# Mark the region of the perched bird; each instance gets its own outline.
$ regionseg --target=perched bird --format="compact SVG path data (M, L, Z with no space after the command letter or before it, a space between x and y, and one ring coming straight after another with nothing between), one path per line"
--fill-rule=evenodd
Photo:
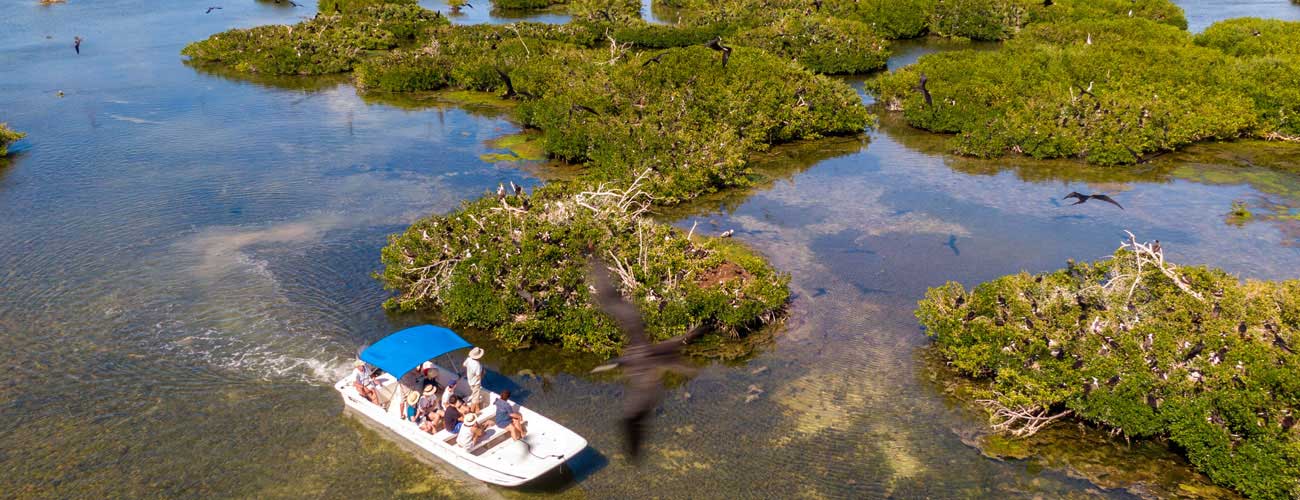
M503 201L506 196L506 192L505 188L503 184L499 182L498 187L496 194L498 201Z
M578 104L573 104L570 109L570 116L573 111L584 111L589 113L595 115L599 116L599 112L592 108L584 105Z
M496 68L496 71L503 81L506 87L506 93L501 97L508 98L517 95L513 85L512 81L506 72L500 68Z
M815 11L819 12L822 6L823 2L823 0L813 0L812 4L814 5Z
M922 93L927 106L932 106L932 97L930 93L927 88L928 77L923 73L920 76L919 85L915 88Z
M74 50L75 50L78 55L80 51L80 46L83 40L80 36L75 36L74 39Z
M209 6L205 12L205 14L209 14L214 10L220 10L223 8L219 6Z
M1184 362L1189 361L1194 358L1198 355L1204 350L1205 346L1203 342L1198 341L1198 343L1193 347L1191 349L1184 358Z
M1098 194L1086 195L1076 192L1072 192L1062 198L1064 199L1069 199L1073 198L1079 200L1071 204L1071 206L1084 203L1090 199L1094 199L1113 204L1122 209L1124 208L1117 202L1105 194Z
M523 190L522 186L517 185L510 181L510 186L513 193L515 197L521 197L523 194Z
M1045 7L1049 7L1053 5L1053 0L1044 0L1042 5Z
M723 55L722 60L722 65L725 69L729 60L729 57L732 51L732 47L724 46L721 41L721 37L715 37L715 38L706 43L705 46L716 51L721 51Z
M614 319L618 326L628 337L628 346L622 355L592 370L593 373L622 367L629 384L624 401L624 412L622 420L628 454L634 460L639 458L643 437L650 419L662 396L661 376L665 370L675 369L682 370L677 353L678 349L704 332L704 327L698 327L685 334L654 344L649 344L646 339L644 323L637 306L625 300L614 286L607 269L601 269L603 264L593 258L588 267L588 278L595 290L593 297L599 308Z
M1273 341L1276 346L1282 349L1288 353L1294 354L1294 352L1286 341L1286 340L1275 332L1273 334Z
M1085 43L1088 45L1090 45L1093 43L1092 38L1090 33L1088 33L1086 37Z

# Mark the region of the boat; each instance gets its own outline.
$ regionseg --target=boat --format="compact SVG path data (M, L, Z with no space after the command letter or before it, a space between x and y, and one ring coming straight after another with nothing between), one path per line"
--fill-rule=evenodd
M517 408L526 423L527 433L522 440L513 441L505 429L492 424L478 444L468 449L456 445L456 435L442 429L433 435L422 430L414 423L400 418L398 402L405 392L398 382L400 376L440 356L473 346L449 329L431 325L422 325L398 331L364 349L359 358L375 369L380 404L373 403L355 389L351 372L334 386L343 398L345 412L383 433L426 463L444 463L480 481L507 487L520 486L553 471L587 447L587 441L575 432L521 405ZM444 388L459 377L458 373L435 363L438 386ZM469 396L469 384L457 384L456 395ZM486 408L491 408L500 396L484 387L490 401Z

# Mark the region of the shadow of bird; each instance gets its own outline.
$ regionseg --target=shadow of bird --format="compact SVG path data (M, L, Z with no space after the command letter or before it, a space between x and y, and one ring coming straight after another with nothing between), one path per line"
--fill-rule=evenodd
M1073 198L1077 200L1076 202L1071 204L1070 206L1077 205L1084 203L1090 199L1094 199L1112 204L1123 210L1123 206L1110 197L1104 194L1098 194L1086 195L1076 192L1072 192L1062 198L1064 199L1069 199Z
M596 259L592 259L588 266L588 278L595 290L593 297L598 307L613 319L629 339L623 355L593 369L592 374L620 367L629 383L624 398L624 408L622 423L627 452L634 462L639 458L645 433L655 409L662 398L662 388L661 379L664 372L671 370L691 373L695 371L682 364L677 353L679 348L701 335L705 329L699 326L685 334L654 344L648 343L645 332L645 325L637 306L625 299L614 286L607 265Z
M960 251L956 245L957 237L954 235L950 235L948 240L945 245L951 249L956 256L960 256Z
M924 99L927 106L932 106L932 97L930 93L927 88L928 78L923 72L920 76L919 83L916 89L922 93Z
M722 67L725 68L728 63L732 48L722 44L721 37L716 37L705 44L705 46L713 50L722 52Z
M220 10L223 8L219 6L211 6L206 9L205 14L209 14L213 11L216 10Z

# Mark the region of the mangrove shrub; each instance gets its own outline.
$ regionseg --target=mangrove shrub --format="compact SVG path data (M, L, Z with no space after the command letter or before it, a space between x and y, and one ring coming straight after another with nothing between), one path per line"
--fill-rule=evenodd
M1287 29L1276 28L1271 32L1278 42L1263 41L1246 47L1230 38L1216 25L1194 43L1192 36L1169 22L1126 16L1037 23L1027 26L1018 37L994 51L958 51L924 56L914 65L882 77L872 85L880 100L892 109L901 111L908 124L931 131L956 134L952 142L955 153L989 158L1013 152L1039 158L1081 158L1092 164L1110 165L1139 162L1156 153L1174 150L1194 142L1252 136L1289 139L1298 133L1295 117L1300 69L1295 56L1300 47L1285 44ZM921 85L921 75L927 78L924 92ZM1234 57L1233 52L1257 55Z
M0 156L4 156L8 154L8 145L26 136L25 134L9 129L6 123L0 123Z
M591 306L585 278L589 254L598 256L620 270L624 291L634 296L644 315L651 339L667 339L701 323L711 325L715 335L734 338L776 317L788 299L787 280L750 251L729 241L690 235L642 217L651 199L634 183L621 189L579 184L554 183L525 196L487 197L468 203L451 214L420 219L402 234L392 236L382 254L385 267L381 280L398 294L385 305L393 309L410 310L436 307L451 323L488 330L508 348L523 348L535 343L558 344L567 349L608 355L619 351L623 340L615 325Z
M1300 358L1300 281L1242 281L1219 269L1168 264L1159 245L1129 241L1110 258L1087 264L1070 263L1065 269L1036 275L1024 273L999 278L968 291L955 282L929 290L915 313L941 355L960 373L988 381L983 400L997 429L1025 435L1056 418L1071 416L1130 438L1168 438L1208 477L1254 498L1295 498L1300 492Z

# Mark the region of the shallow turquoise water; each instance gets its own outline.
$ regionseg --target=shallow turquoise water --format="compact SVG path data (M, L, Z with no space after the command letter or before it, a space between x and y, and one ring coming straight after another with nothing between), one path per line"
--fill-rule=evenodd
M422 319L387 316L378 308L386 293L371 278L386 237L422 214L444 212L508 179L531 184L538 165L486 164L487 141L518 129L491 111L367 102L344 80L233 79L182 64L181 46L226 28L293 22L307 12L266 2L231 3L209 15L197 6L120 0L41 7L34 2L8 3L0 22L0 119L29 134L0 165L0 344L10 375L0 388L0 496L254 496L381 497L437 493L443 478L343 417L328 384L342 374L358 346ZM755 188L702 201L664 217L705 232L731 229L792 276L791 318L759 355L740 364L709 366L671 390L657 425L652 454L639 470L620 458L614 422L621 390L616 381L581 374L594 361L545 352L488 355L494 388L513 387L530 405L588 437L593 449L574 462L573 476L526 492L544 495L732 497L737 494L843 496L1127 495L1077 478L1071 467L987 460L962 440L983 425L980 418L945 396L923 356L925 341L910 312L925 288L953 279L970 284L1009 272L1057 268L1066 258L1093 259L1113 251L1125 228L1164 241L1172 259L1222 266L1245 277L1295 278L1300 267L1297 221L1264 220L1239 227L1223 223L1232 200L1300 206L1300 178L1263 169L1239 168L1233 150L1208 161L1174 160L1139 171L1080 172L1075 166L966 161L945 157L936 138L889 124L869 137L779 149L759 171L769 179ZM1113 192L1127 210L1095 204L1065 209L1052 201L1070 190ZM481 5L459 18L462 22L507 22ZM1284 17L1300 9L1280 2L1245 10ZM1240 10L1194 6L1193 20ZM1167 473L1170 485L1187 479L1186 467ZM763 389L762 397L746 403L749 385ZM79 56L70 47L76 35L86 38ZM900 62L930 47L901 52Z

